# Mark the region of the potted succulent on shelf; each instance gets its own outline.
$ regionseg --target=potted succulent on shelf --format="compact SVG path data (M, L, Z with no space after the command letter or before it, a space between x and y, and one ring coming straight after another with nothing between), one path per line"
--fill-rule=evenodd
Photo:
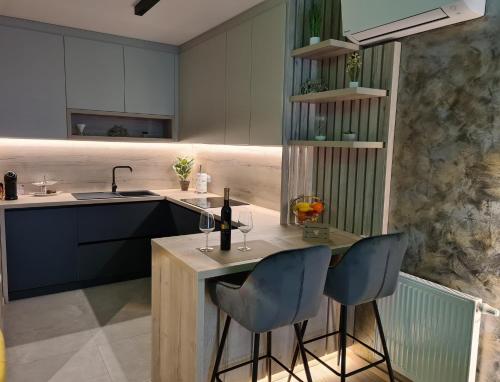
M172 166L174 171L178 177L180 181L181 191L188 191L190 182L188 179L192 171L194 164L194 159L187 157L177 157L176 161Z
M349 132L343 132L342 137L343 137L343 141L356 141L357 136L356 133L351 130L347 131Z
M320 5L318 0L313 0L309 13L309 17L310 35L311 33L310 41L310 45L316 44L321 41L320 35L321 31L322 17Z
M349 87L354 88L359 86L359 81L361 72L362 64L361 58L359 53L352 53L349 57L346 64L347 72L349 75L350 80Z

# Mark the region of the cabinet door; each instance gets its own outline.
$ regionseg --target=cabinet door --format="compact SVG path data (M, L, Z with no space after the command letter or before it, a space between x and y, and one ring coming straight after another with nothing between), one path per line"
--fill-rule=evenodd
M131 113L135 113L165 115L175 115L175 63L176 57L172 54L164 52L128 47L124 47L125 67L125 111Z
M143 202L84 206L78 208L78 243L84 243L137 238L146 238L168 236L170 223L169 212L168 208L165 202L151 201L153 202Z
M255 145L282 145L282 127L284 80L285 31L286 19L286 4L283 3L259 15L252 20L252 75L251 98L251 111L250 144Z
M64 69L64 49L63 40L61 36L33 31L0 26L0 50L1 54L0 63L0 137L39 138L54 138L59 139L67 137L66 116L66 105Z
M249 144L250 117L251 97L251 74L252 70L251 65L251 21L248 21L227 32L227 61L226 65L227 75L226 97L227 101L227 112L225 144Z
M48 286L52 286L69 283L77 280L77 261L76 257L77 239L76 208L44 208L40 209L6 210L6 217L7 274L8 278L9 292L13 292Z
M67 99L68 108L104 111L111 111L124 112L124 70L123 49L120 45L70 37L65 37L65 52Z
M225 133L225 120L226 114L225 110L226 58L226 33L222 33L191 48L181 53L180 62L181 99L180 104L181 108L180 133L181 139L191 142L219 144L224 143Z
M151 271L151 239L135 239L133 240L114 241L101 243L86 244L78 246L78 275L79 281L86 281L91 280L104 282L149 276Z

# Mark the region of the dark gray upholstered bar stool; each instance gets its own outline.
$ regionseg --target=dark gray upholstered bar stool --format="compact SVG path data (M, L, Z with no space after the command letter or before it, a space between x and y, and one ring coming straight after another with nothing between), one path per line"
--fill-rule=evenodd
M352 246L337 265L329 269L324 292L328 296L341 304L340 323L339 330L331 333L304 341L303 345L309 343L335 335L339 334L339 343L338 362L340 366L340 373L310 351L305 349L306 353L310 354L324 366L341 378L341 382L345 382L346 378L382 363L386 362L391 382L395 381L381 321L376 300L393 294L397 286L398 278L403 258L407 250L408 240L406 235L401 233L392 234L372 237L361 240ZM359 305L371 302L373 309L384 353L384 355L347 333L347 307ZM348 336L381 357L378 361L369 364L359 369L346 373L346 342ZM296 347L291 368L292 372L298 356L298 349ZM303 339L307 326L307 320L302 326L300 335Z
M317 246L309 248L285 251L274 254L260 261L244 281L239 285L223 281L214 282L210 286L210 292L214 302L227 316L216 358L211 381L221 381L218 376L243 366L252 364L252 381L257 382L258 364L260 359L266 359L267 365L268 380L271 381L271 360L273 360L299 381L303 381L271 354L271 331L283 326L294 325L295 331L304 365L308 382L312 381L300 332L300 323L315 316L319 310L332 250L326 246ZM252 360L233 366L223 370L219 370L221 360L231 319L235 320L245 328L254 333L253 356ZM261 333L267 333L267 351L266 355L259 357L259 349L260 337Z

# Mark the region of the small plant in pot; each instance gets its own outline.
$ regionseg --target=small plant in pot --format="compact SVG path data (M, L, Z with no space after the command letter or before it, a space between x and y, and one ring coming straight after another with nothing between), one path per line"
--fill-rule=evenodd
M310 45L316 44L321 41L320 35L321 31L322 17L320 5L318 0L313 0L309 13L309 17L310 35L311 33L310 41Z
M346 64L347 72L349 75L350 80L349 87L352 88L358 87L361 73L362 63L359 53L354 53L349 56Z
M174 171L178 177L180 181L181 191L188 191L190 182L188 179L192 171L194 164L194 159L187 157L178 157L172 167Z
M343 141L356 141L357 136L356 133L351 130L347 131L349 132L343 132L342 137L343 135Z

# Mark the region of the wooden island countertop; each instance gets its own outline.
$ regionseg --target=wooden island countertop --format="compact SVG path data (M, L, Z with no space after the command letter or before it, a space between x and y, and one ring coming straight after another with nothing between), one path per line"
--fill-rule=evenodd
M207 291L207 284L211 278L251 270L260 259L259 254L255 255L255 259L227 264L221 264L201 252L197 248L204 245L205 235L199 234L155 239L152 242L153 255L152 280L153 353L152 358L152 382L208 382L214 359L223 315L212 302ZM239 209L251 209L254 219L254 228L248 235L248 240L262 240L281 250L305 247L316 244L302 240L302 231L300 227L279 225L279 212L250 205L251 206L233 207L233 220L237 220ZM223 367L249 357L251 334L236 324L231 330ZM330 245L333 254L342 254L361 237L331 228ZM273 336L273 348L282 349L281 356L285 359L290 358L289 354L293 351L294 338L290 328L280 328ZM333 312L337 308L325 298L318 319L311 320L309 326L311 333L321 333L325 330L328 315L331 326L335 320ZM225 382L248 380L246 367L225 376ZM233 230L231 256L238 256L238 244L242 242L242 234L237 230ZM214 247L219 244L219 233L210 233L209 244ZM209 210L217 215L219 210Z

